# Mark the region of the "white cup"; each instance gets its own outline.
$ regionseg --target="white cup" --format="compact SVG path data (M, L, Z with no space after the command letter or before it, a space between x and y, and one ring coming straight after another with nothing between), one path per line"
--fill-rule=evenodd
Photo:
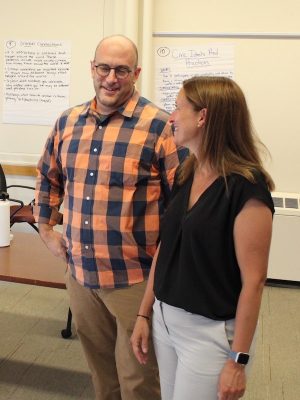
M5 247L10 245L11 238L10 235L10 202L7 200L0 200L0 247Z

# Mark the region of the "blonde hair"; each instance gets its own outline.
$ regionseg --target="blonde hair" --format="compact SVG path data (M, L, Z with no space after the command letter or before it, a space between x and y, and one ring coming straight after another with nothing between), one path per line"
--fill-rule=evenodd
M208 77L202 76L189 79L183 82L183 91L188 101L192 104L195 111L199 111L204 108L207 110L205 124L199 153L201 161L207 161L213 169L226 180L226 176L232 173L236 173L242 175L250 181L255 183L255 171L261 172L265 178L267 185L270 190L274 190L274 183L271 177L263 167L258 148L260 147L267 151L266 147L262 143L256 136L252 127L251 120L245 97L241 89L233 80L223 77ZM185 160L179 172L179 183L183 183L190 175L197 165L197 161L196 156L192 155Z

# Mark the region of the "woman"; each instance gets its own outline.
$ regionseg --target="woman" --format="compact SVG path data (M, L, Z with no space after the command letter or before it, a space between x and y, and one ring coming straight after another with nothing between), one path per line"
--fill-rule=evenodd
M234 400L243 396L246 384L245 367L251 357L262 294L266 277L274 209L270 191L274 189L274 183L263 167L258 151L259 142L252 131L249 112L243 93L234 81L221 77L195 77L184 82L177 98L176 107L169 120L173 126L176 144L187 147L191 155L182 165L177 172L171 201L164 217L160 245L154 258L145 294L141 304L131 341L135 355L140 363L147 363L148 321L153 307L153 338L159 367L162 396L162 400Z

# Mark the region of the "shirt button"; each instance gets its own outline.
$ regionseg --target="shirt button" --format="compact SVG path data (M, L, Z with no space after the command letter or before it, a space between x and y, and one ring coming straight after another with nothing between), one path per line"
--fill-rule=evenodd
M89 246L87 245L83 246L86 248L84 249L89 249Z
M93 176L95 174L92 172L91 171L90 176Z

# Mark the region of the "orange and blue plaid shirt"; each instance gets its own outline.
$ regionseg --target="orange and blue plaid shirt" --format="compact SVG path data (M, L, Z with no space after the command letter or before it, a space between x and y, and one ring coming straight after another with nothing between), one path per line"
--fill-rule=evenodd
M61 219L59 208L63 202L63 236L66 241L68 264L72 274L79 283L90 288L118 288L141 282L147 278L158 241L160 220L168 201L176 168L187 153L184 149L178 150L174 143L171 128L167 121L169 115L135 92L127 104L111 115L101 117L96 110L96 99L66 111L61 115L49 137L38 165L35 217L38 222L56 225Z

